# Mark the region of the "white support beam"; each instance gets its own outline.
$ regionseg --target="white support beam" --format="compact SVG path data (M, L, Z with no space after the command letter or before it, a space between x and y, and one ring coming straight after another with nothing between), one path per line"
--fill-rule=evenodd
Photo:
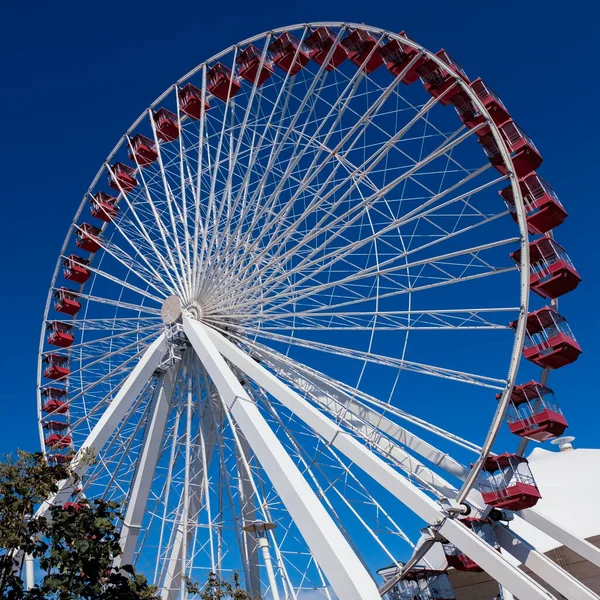
M123 524L120 541L123 554L119 558L119 564L131 564L145 514L148 500L158 458L161 450L165 429L176 381L176 373L179 368L177 364L171 366L160 377L154 392L151 409L143 440L141 454L137 464L136 472L132 483L131 492Z
M524 539L503 524L497 524L494 528L496 538L500 546L514 557L521 564L528 568L568 600L598 600L600 597L559 566L546 556L538 551Z
M241 513L244 524L258 520L256 514L256 507L254 491L245 464L251 464L252 457L250 447L242 432L237 432L241 447L237 448L237 459ZM254 536L249 531L243 530L242 535L243 547L242 551L245 562L245 570L247 574L246 588L252 600L262 600L261 589L260 571L258 557L258 545Z
M275 488L311 551L338 597L347 600L381 600L376 585L296 465L289 456L281 443L212 342L204 326L184 314L183 319L184 331L218 390L223 401Z
M191 466L190 494L188 508L187 548L189 548L203 506L204 488L206 477L205 469L210 465L217 440L218 430L224 417L223 412L220 408L220 401L216 399L213 410L207 405L214 400L207 397L200 416L200 425L203 429L205 454L203 458L199 434L194 444L196 448ZM161 599L166 600L176 600L180 593L181 572L184 564L183 550L184 542L184 517L182 508L178 521L174 526L165 576L161 586ZM184 507L184 496L185 490L182 490L180 505ZM218 424L214 423L216 419L220 420Z
M348 411L357 416L365 422L381 431L407 448L412 450L433 464L460 479L465 479L470 470L459 463L446 453L442 452L433 446L363 403L358 401L332 385L323 378L317 377L315 373L301 365L295 365L294 370L283 360L273 353L268 354L255 348L254 352L276 372L281 373L289 380L293 381L298 388L310 394L313 399L326 408L330 412L340 416ZM447 483L441 480L440 484L443 489Z
M530 600L547 600L553 597L545 589L509 562L493 548L465 526L454 520L446 517L437 503L396 471L389 465L324 415L276 377L217 332L194 322L194 334L203 334L209 344L213 345L232 363L285 406L312 429L395 496L414 513L430 524L435 525L441 534L474 559L484 570L518 597ZM231 402L246 405L234 396ZM192 321L184 319L184 327ZM254 440L249 440L254 450ZM327 576L329 571L322 565Z
M82 477L87 471L93 462L94 458L99 455L104 446L114 432L154 373L161 364L168 350L164 332L148 347L117 393L76 454L71 463L71 469L77 477ZM73 490L73 478L61 481L58 485L58 492L41 505L37 512L37 516L43 516L52 504L62 504L68 500Z
M555 522L535 509L526 509L515 514L531 525L537 528L554 539L575 552L598 567L600 567L600 549L593 545L589 542Z

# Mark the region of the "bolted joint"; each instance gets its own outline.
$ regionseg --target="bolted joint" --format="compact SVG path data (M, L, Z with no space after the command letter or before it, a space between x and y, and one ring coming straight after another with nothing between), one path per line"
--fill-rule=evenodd
M471 505L465 502L459 502L447 498L443 498L439 501L443 511L448 517L453 518L457 516L467 516L471 514L472 510Z

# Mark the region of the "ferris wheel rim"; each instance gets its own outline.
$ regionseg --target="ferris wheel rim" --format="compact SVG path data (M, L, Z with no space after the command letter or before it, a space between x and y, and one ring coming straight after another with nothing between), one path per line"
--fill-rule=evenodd
M286 32L301 30L307 31L315 27L331 27L342 30L357 29L399 40L423 53L440 67L444 67L443 61L428 49L411 39L378 27L362 24L334 21L318 21L284 26L254 35L215 54L189 71L163 92L137 117L119 140L103 162L84 195L63 243L50 288L44 314L48 314L53 291L57 289L56 283L60 269L61 257L66 255L65 251L77 226L77 220L85 209L94 188L115 155L128 141L130 135L140 123L163 99L207 65L215 63L220 58L242 47L267 37ZM508 383L493 420L478 464L483 462L489 453L503 419L518 370L524 342L529 294L529 235L525 222L524 205L521 190L516 177L510 169L508 174L515 199L521 240L521 283L520 312L515 330L515 339L507 379ZM486 108L472 89L456 74L450 71L450 75L479 110L484 115L507 165L513 164L507 145L500 132L499 127L495 124ZM38 372L38 381L41 381L41 360L44 344L44 328L40 340ZM41 400L38 396L38 420L40 424L40 440L43 449L43 432L41 428Z
M128 142L130 134L158 103L206 65L215 61L239 47L278 33L311 27L326 26L338 28L355 28L387 36L391 39L406 39L383 29L350 23L328 22L313 23L288 26L272 30L247 39L215 55L188 73L165 91L143 112L122 137L103 163L83 198L67 234L56 266L46 304L45 315L49 314L53 292L58 288L56 284L62 259L66 254L66 249L77 226L76 223L86 206L92 191L114 156L122 146ZM484 449L489 445L488 449L482 451L479 462L483 462L491 450L491 445L500 426L517 374L524 341L529 294L529 236L525 222L524 202L515 174L509 171L509 177L515 198L521 242L521 264L520 285L521 291L520 308L506 386L485 444ZM488 122L495 137L506 165L512 164L508 148L497 125L492 120L487 110L476 95L457 75L451 74L469 97L488 118ZM427 57L443 68L444 63L431 52L409 39L408 44L425 53ZM39 343L38 382L42 382L42 357L44 353L44 328ZM44 449L41 422L41 397L38 393L38 420L40 424L40 440Z

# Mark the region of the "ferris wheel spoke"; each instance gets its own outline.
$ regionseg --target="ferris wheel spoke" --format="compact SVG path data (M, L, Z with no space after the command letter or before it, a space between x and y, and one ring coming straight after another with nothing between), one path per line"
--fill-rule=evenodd
M130 223L128 227L134 227L137 234L148 244L152 251L152 255L163 268L173 287L177 288L178 286L172 275L171 268L176 274L177 270L173 260L170 267L167 265L146 228L128 195L119 183L121 194L127 205L129 214L133 215L135 223ZM127 222L122 217L118 225L115 221L115 227L133 250L135 254L147 267L152 275L161 281L168 288L169 287L157 270L150 262L146 255L139 250L139 245L134 242L125 231L123 226ZM155 217L157 226L162 233L160 218L157 214L152 200L152 196L148 190L141 168L139 175L142 181L145 192L145 198L151 207ZM103 248L107 251L115 258L119 260L117 256L119 250L124 255L131 259L127 253L115 244L108 244ZM111 165L105 164L106 168L113 179L117 179ZM166 251L169 252L169 246L165 243ZM126 266L125 262L119 261Z
M406 412L393 405L390 398L387 402L378 399L360 390L341 381L332 379L320 371L300 363L277 351L262 345L253 343L251 352L266 363L273 371L295 386L301 385L302 389L313 386L320 389L336 401L346 406L359 402L360 406L356 410L363 419L378 426L387 415L391 414L414 425L479 455L481 447L452 433L433 425ZM464 472L463 468L447 456L439 454L431 461L438 465L446 461L445 470L457 476ZM417 438L415 447L411 446L414 435L407 430L394 435L403 445L417 451L421 443L426 444L423 440ZM432 457L434 449L428 446L426 457Z
M77 292L76 297L91 302L108 305L127 310L136 312L140 314L144 313L159 316L160 314L160 309L153 308L149 306L134 304L99 296ZM54 288L55 290L59 290L61 288ZM141 316L139 320L142 320Z
M280 139L278 146L274 148L263 176L256 187L256 189L249 202L249 206L255 208L247 232L251 232L259 221L272 207L271 202L259 203L260 197L267 178L271 169L278 160L281 152L286 146L287 142L309 101L313 101L303 125L303 131L306 127L310 117L314 112L316 104L313 98L319 96L319 91L325 83L327 74L325 66L331 58L337 43L337 39L328 52L327 56L317 72L289 125L288 129ZM289 163L286 172L293 168L298 161L297 157L300 140L299 136L294 145ZM276 195L283 182L283 177L271 195L271 199ZM247 233L241 244L246 244L248 240L248 233ZM337 37L341 38L342 30Z
M156 258L174 287L179 289L180 293L184 293L185 289L171 250L172 245L179 247L177 237L172 237L173 243L168 243L162 219L153 200L153 195L149 189L143 169L139 167L138 172L144 192L143 199L150 209L153 218L150 224L158 229L168 261L163 257L149 233L133 203L129 201L127 194L123 194L129 209L129 213L133 215L138 231L144 240L150 247L154 258ZM158 151L158 158L166 202L172 215L170 192L165 175L160 146L156 133L154 121L150 113L148 117L152 127L154 138L155 147ZM132 155L134 150L129 138L128 144ZM173 226L172 236L176 236L176 231ZM142 203L139 197L136 205Z
M115 224L115 227L127 242L135 251L136 255L142 259L144 266L116 244L112 242L106 242L101 246L105 252L138 278L146 282L161 296L166 297L169 293L170 286L164 280L157 270L141 252L134 242L129 239L129 238L119 226ZM155 283L161 283L164 287L158 287Z
M345 347L334 345L267 332L258 329L250 331L257 337L327 353L395 368L465 383L501 390L505 387L506 381L501 379L459 371L405 360L395 359L387 356L379 355ZM232 336L242 342L252 344L248 337Z
M405 217L391 220L390 223L371 235L363 237L358 244L344 245L313 260L311 258L325 251L326 247L337 237L341 235L354 223L354 218L350 223L346 223L325 240L319 247L314 249L295 266L291 273L303 271L314 275L334 265L338 261L353 253L358 249L378 240L383 239L386 234L404 227L437 211L447 207L459 201L463 202L468 198L486 189L504 178L500 178L462 194L426 211L413 214L410 219ZM477 226L482 226L508 213L504 212L488 216L481 215L483 219L473 226L449 233L448 231L433 242L441 243L453 237L469 231ZM436 195L431 201L437 201L456 189L476 175L470 174L459 183ZM281 276L274 279L272 274L265 279L265 284L276 283L281 280ZM420 247L406 252L403 257L420 250ZM288 252L288 256L278 256L278 260L286 260L290 257ZM318 266L318 270L310 270ZM362 213L355 218L362 217ZM423 249L430 246L424 245Z
M405 127L386 142L379 151L379 156L371 157L357 167L344 179L323 196L318 192L307 209L296 222L296 228L313 212L319 208L331 197L343 188L346 183L356 177L350 191L359 184L360 184L393 147L409 131L413 125L437 103L437 99L431 98L417 114ZM305 181L294 194L289 203L290 207L298 196L327 165L328 161L338 156L339 151L348 140L357 132L359 133L350 144L347 153L356 145L363 135L359 130L376 114L389 96L385 91L380 98L380 104L376 103L365 115L361 115L358 122L353 127L333 149L329 150L321 166L312 177ZM339 161L320 189L326 188L333 179L342 163ZM272 236L270 241L264 249L263 253L281 241L281 236ZM390 94L401 81L401 73L388 88ZM295 229L294 225L288 228L291 234ZM253 230L254 220L250 225L249 230ZM242 255L239 261L243 260L246 256ZM267 227L272 221L267 220ZM298 135L299 142L302 135ZM305 146L310 146L309 141ZM273 210L271 205L268 210ZM275 197L274 193L271 198Z
M178 205L167 179L161 146L159 142L155 121L153 117L152 110L148 110L148 119L152 129L154 142L157 149L157 161L162 181L165 200L167 207L171 228L170 234L167 228L163 224L156 207L153 202L152 195L148 193L148 188L144 180L143 173L141 173L144 187L149 205L154 215L165 249L167 253L174 272L177 276L178 282L184 292L190 293L190 289L186 288L186 283L181 275L185 270L184 261L181 250L181 246L177 232L173 207ZM176 263L171 250L171 245L175 246L181 272L177 268ZM179 136L180 156L183 142L181 132ZM184 194L185 183L180 179L182 194ZM167 234L168 232L172 243L167 242ZM183 220L181 212L178 217Z

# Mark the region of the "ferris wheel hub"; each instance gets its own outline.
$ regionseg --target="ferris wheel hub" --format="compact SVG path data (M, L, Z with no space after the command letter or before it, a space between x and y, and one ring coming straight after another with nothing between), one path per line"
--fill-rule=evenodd
M179 297L174 295L167 297L161 308L161 315L163 322L167 325L171 325L180 319L182 314L182 305Z

